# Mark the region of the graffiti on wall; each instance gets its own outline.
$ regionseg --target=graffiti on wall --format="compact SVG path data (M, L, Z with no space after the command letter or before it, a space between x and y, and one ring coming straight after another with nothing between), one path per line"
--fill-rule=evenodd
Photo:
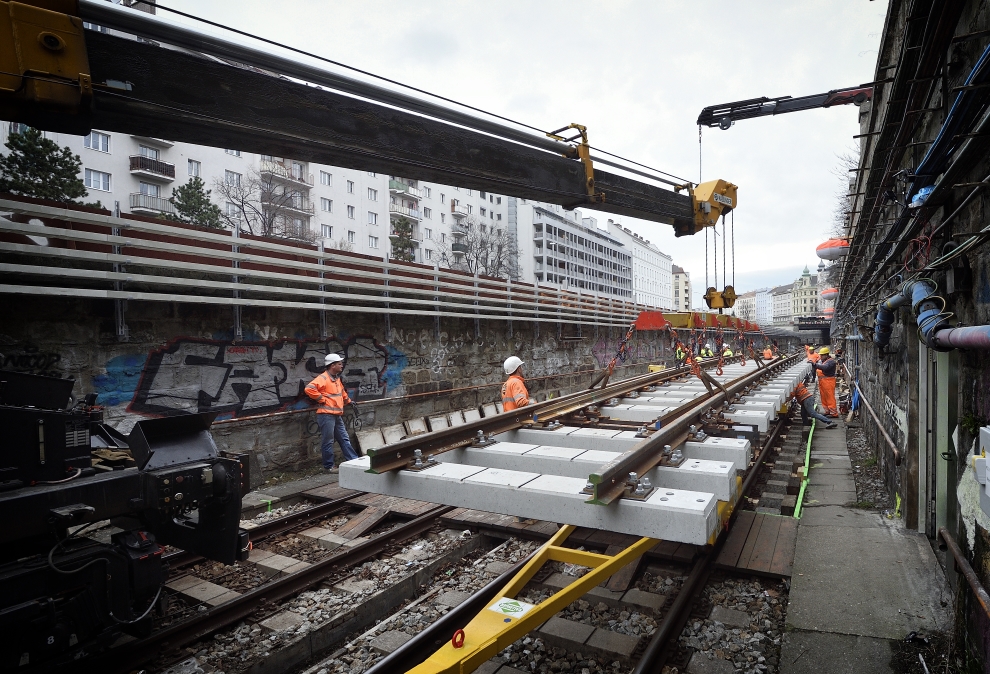
M132 365L122 362L108 364L107 381L117 387L100 393L119 398L124 386L133 383L133 396L127 410L145 414L167 414L179 411L214 411L239 416L276 411L297 405L309 405L302 389L322 371L326 353L340 353L345 359L343 377L350 396L355 400L383 398L388 390L390 351L371 336L357 336L342 340L317 341L288 339L269 342L231 342L185 338L176 340L146 356L138 378L131 380Z
M62 372L57 368L62 360L62 355L57 352L40 350L37 346L26 346L15 350L4 348L0 358L0 369L57 377L62 377Z

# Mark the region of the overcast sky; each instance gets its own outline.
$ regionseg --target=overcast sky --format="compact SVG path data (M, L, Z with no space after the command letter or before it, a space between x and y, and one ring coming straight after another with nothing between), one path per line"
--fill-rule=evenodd
M160 0L162 4L279 41L549 130L574 122L588 125L592 145L697 182L699 176L697 115L704 106L756 97L803 96L872 81L887 5L883 0L668 1L552 2L500 0L496 2L341 2L329 0ZM736 291L791 282L805 266L817 267L814 247L828 236L837 194L845 191L837 156L856 150L857 108L845 106L742 121L728 131L704 129L702 180L723 178L739 185L736 219ZM701 306L705 274L705 238L701 235L675 239L669 226L637 220L615 218L652 241L692 274L696 306ZM610 216L594 212L601 222Z

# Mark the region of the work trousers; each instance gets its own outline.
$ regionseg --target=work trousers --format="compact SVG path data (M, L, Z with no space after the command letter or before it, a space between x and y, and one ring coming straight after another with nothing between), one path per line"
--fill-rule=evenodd
M814 401L810 397L801 403L802 424L806 426L811 425L811 418L826 423L831 423L831 419L821 414L814 409Z
M835 396L835 388L836 382L835 377L818 376L818 385L820 401L825 414L836 418L838 415Z
M334 439L338 443L345 460L351 460L359 457L350 442L342 415L319 413L315 415L321 432L321 449L323 466L326 470L333 468L335 464L333 449Z

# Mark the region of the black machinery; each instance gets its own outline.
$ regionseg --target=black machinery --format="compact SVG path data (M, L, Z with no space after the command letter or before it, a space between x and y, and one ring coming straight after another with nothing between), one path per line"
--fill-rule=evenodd
M247 532L239 528L242 494L249 489L247 457L219 452L209 431L216 414L193 414L138 421L127 438L103 423L103 413L92 395L73 405L71 380L0 371L0 596L0 671L39 671L76 660L109 647L124 634L141 637L151 630L153 611L167 576L163 545L170 545L225 564L247 559L250 545ZM93 464L92 450L128 450L134 461ZM106 544L86 537L86 526L108 520L117 530Z

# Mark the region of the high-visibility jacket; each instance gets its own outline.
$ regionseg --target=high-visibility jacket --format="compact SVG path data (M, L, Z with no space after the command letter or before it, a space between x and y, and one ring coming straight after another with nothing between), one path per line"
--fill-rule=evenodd
M304 389L307 396L316 401L319 405L316 413L342 415L344 406L352 402L347 393L341 377L332 377L328 372L324 372L311 381Z
M504 383L501 390L502 402L504 411L511 411L529 404L529 395L522 377L514 374Z
M726 357L731 357L734 355L732 350L728 348L727 348L723 351L722 355Z
M680 360L686 357L686 352L679 347L676 349L675 356L677 360Z
M708 358L713 357L713 353L711 349L710 349L706 347L701 350L700 356Z
M800 404L801 403L810 398L813 397L813 393L809 391L803 382L799 383L795 390L795 396Z
M768 347L764 349L763 354L763 358L767 360L772 359L773 357L773 353L772 349Z
M816 363L820 360L820 356L817 352L810 348L806 347L807 357L807 361L812 363Z

